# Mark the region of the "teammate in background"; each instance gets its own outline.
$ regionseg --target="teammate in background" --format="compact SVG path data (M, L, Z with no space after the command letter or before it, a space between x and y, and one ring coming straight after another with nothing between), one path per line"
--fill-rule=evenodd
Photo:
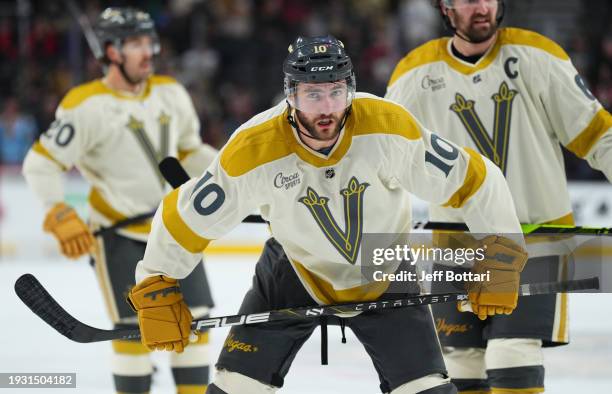
M612 119L588 89L563 49L551 40L536 33L516 28L498 28L504 14L504 0L445 0L435 2L446 24L454 33L453 37L433 40L412 51L399 62L389 81L386 97L403 105L430 129L456 144L473 148L493 161L503 172L509 184L520 222L528 223L573 224L573 220L560 143L612 180ZM544 371L541 347L567 344L567 294L526 297L511 316L496 316L483 322L468 314L443 306L433 308L437 323L469 328L465 332L440 336L450 374L460 391L467 393L535 393L544 391ZM430 221L461 222L460 211L448 207L430 206Z
M495 165L472 150L460 148L432 134L399 105L366 93L355 93L355 79L351 61L340 41L329 36L297 39L290 47L284 66L286 101L256 116L239 127L206 172L167 195L157 211L145 256L136 269L137 284L130 292L130 301L138 312L143 342L150 347L169 350L183 348L188 342L191 320L175 281L189 274L210 240L223 236L257 208L270 223L272 234L257 265L253 285L245 297L239 313L251 313L296 306L374 300L385 296L389 283L363 280L359 250L363 233L404 233L410 230L409 191L433 203L455 205L472 231L517 233L522 244L521 230L503 176ZM372 310L345 320L370 355L380 378L382 392L440 394L457 392L447 377L430 310L424 306L385 312ZM208 393L270 393L280 388L296 354L319 322L312 318L232 328L216 366L218 371ZM516 306L518 277L527 256L520 245L507 238L493 236L485 239L489 252L479 268L490 269L493 278L486 293L477 285L469 292L475 310L482 315L509 312ZM292 178L289 188L274 186L279 175ZM509 263L507 272L494 269L501 255ZM500 294L494 290L509 283L509 293ZM146 296L152 292L162 295L154 299ZM509 208L500 212L499 204Z
M33 146L25 159L23 173L28 183L47 209L43 228L58 240L63 254L73 259L92 252L96 272L110 316L115 326L133 326L138 323L134 312L125 301L126 293L134 284L133 272L137 263L143 256L151 225L150 221L128 226L94 239L92 231L136 215L152 211L170 189L159 172L156 164L167 155L179 156L190 173L199 174L214 158L216 151L202 143L199 134L200 124L187 91L173 78L153 74L153 57L159 50L158 38L150 14L131 8L107 8L99 17L95 31L104 50L101 60L108 68L104 78L75 87L68 92L57 109L55 121ZM123 393L145 393L150 391L152 367L148 350L138 341L114 341L112 366L116 391ZM192 346L184 353L171 355L172 369L178 393L204 392L208 382L209 362L207 351L208 336L204 334L199 337L197 346ZM64 203L62 173L75 165L92 187L89 195L90 227L86 225L73 209ZM186 299L194 316L206 316L212 300L203 266L198 258L193 273L182 282Z

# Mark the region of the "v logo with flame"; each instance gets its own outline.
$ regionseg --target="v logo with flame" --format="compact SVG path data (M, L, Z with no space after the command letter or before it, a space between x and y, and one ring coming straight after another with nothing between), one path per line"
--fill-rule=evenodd
M307 207L326 237L344 258L351 264L355 264L357 257L362 237L363 225L363 201L364 193L369 184L367 183L361 183L353 176L349 182L348 186L340 191L344 204L344 217L345 225L344 230L341 229L328 207L329 198L319 195L316 191L309 187L307 189L307 196L301 197L298 201L302 203Z
M495 104L493 138L492 140L478 115L475 109L475 102L467 99L459 93L456 94L454 103L450 106L450 110L456 113L464 126L476 144L480 152L494 162L502 171L505 175L506 170L507 158L511 120L512 107L512 103L518 92L509 88L505 81L500 86L499 91L491 97Z

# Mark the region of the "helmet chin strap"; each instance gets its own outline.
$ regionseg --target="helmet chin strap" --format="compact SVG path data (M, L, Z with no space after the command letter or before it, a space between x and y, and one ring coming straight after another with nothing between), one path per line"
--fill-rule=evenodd
M289 102L286 101L289 110L288 112L287 119L290 125L300 134L311 139L319 141L328 141L327 139L323 139L309 134L303 131L302 130L295 120L292 113L293 109ZM351 111L351 105L345 111L338 130L341 131L344 126Z
M467 42L472 43L479 43L472 40L468 37L460 32L460 31L453 27L454 34L461 39Z
M124 64L125 63L116 63L123 77L129 84L133 85L137 85L143 81L136 81L128 75L125 69Z
M455 28L454 33L455 35L461 39L469 43L475 44L479 44L486 41L492 37L490 37L480 40L476 41L471 39L465 35L464 35L457 30Z
M117 66L120 71L121 74L126 81L131 85L135 86L142 82L143 81L137 81L130 77L125 69L124 65L125 63L123 60L123 53L122 55L120 50L119 52L122 59L122 62L110 61Z
M119 69L124 79L131 85L135 86L141 83L143 81L137 81L130 77L125 69L124 64L124 63L113 62Z

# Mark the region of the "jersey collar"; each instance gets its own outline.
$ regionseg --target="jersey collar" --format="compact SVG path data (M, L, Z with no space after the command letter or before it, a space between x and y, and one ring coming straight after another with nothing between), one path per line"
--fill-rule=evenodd
M289 145L291 151L298 155L302 160L316 167L324 167L337 164L345 155L350 147L352 140L352 116L349 116L344 126L340 132L339 137L330 153L325 155L307 146L299 137L298 133L289 123L287 119L289 109L287 107L280 118L279 116L280 128L283 132L285 140Z
M442 43L443 47L442 51L442 59L453 69L463 74L469 75L488 67L496 58L500 50L502 40L501 35L503 34L502 30L498 30L497 36L494 43L476 63L472 64L462 60L452 54L452 38L445 38Z

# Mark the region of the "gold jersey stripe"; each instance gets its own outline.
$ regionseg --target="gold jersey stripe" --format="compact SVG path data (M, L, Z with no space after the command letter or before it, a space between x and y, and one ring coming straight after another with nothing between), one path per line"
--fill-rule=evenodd
M518 28L503 28L501 30L499 39L502 45L512 45L527 46L540 49L557 58L563 60L570 60L569 56L563 48L555 42L547 37L535 32Z
M108 267L105 250L104 237L96 237L97 247L94 253L95 262L94 267L98 281L105 303L109 315L113 323L120 323L120 318L114 293L112 289L112 286L108 270ZM92 231L98 230L99 226L93 226Z
M543 235L531 234L524 239L527 244L533 244L559 241L563 239L568 239L574 236L570 234L545 234ZM541 224L560 225L575 225L573 214L572 212L568 213L568 214L556 219L545 222Z
M64 109L71 109L77 107L90 97L108 94L120 99L135 100L141 100L147 98L149 95L153 86L165 84L178 83L175 79L171 77L158 75L153 75L148 80L142 92L137 95L130 95L114 90L103 83L101 79L98 79L75 87L69 91L60 103L60 107Z
M236 137L231 140L221 152L220 164L227 174L234 177L240 176L264 164L283 158L291 153L290 147L283 134L278 132L277 128L284 125L290 127L286 119L286 115L278 115L278 116L250 128L240 131Z
M575 225L574 217L572 212L568 213L568 214L561 217L560 218L545 222L545 223L542 224L559 225L571 225L571 226Z
M190 343L190 345L194 345L195 344L200 345L204 345L209 343L210 342L209 337L209 331L207 331L200 333L196 334L198 338L197 339L195 342L196 343Z
M216 254L220 255L227 254L238 254L245 255L260 254L263 249L263 245L259 244L224 244L215 244L213 241L206 249L206 255Z
M92 188L88 198L90 206L95 210L110 220L114 223L126 219L128 217L121 213L111 206L104 198L97 188ZM148 234L151 230L151 218L145 221L127 226L123 228L124 230L140 234Z
M32 145L31 150L41 155L55 163L60 166L63 171L67 171L69 169L58 160L53 157L50 153L40 142L41 141L37 141Z
M526 30L515 28L503 28L499 30L498 37L495 43L481 60L474 65L467 64L458 60L449 53L449 37L433 40L417 48L411 52L399 62L389 81L388 86L390 86L405 74L410 71L418 67L435 62L444 62L453 69L463 74L468 75L484 69L490 65L496 58L502 46L509 45L527 46L540 49L562 60L568 60L569 56L558 44L544 36L537 33Z
M206 392L208 386L206 385L191 385L179 384L176 386L177 392L177 394L202 394Z
M612 115L604 109L600 109L595 115L587 127L579 133L577 137L567 145L567 149L576 154L579 158L584 158L595 144L601 137L601 136L612 128Z
M179 150L178 153L177 157L179 161L181 161L194 152L196 151L194 150Z
M490 394L533 394L540 393L544 392L544 387L519 388L503 388L491 387Z
M486 167L482 156L470 148L464 148L470 157L465 177L463 184L451 197L443 206L448 207L459 208L463 206L469 199L481 186L486 176Z
M568 342L568 330L567 326L568 320L568 293L561 293L557 295L557 299L559 303L559 326L556 341L561 343ZM568 280L568 270L569 258L566 256L560 256L561 272L561 276L560 280L564 281Z
M290 260L296 269L298 274L319 301L325 304L330 304L350 302L371 301L378 299L387 289L390 283L381 281L379 282L371 282L363 285L341 290L336 290L331 283L310 271L304 265L294 260Z
M178 199L180 188L177 188L167 195L163 201L163 206L162 217L164 225L174 240L178 243L185 249L192 253L200 253L206 248L210 240L202 237L195 233L183 220L178 211Z
M416 140L421 138L420 129L412 115L398 104L378 99L368 98L355 99L355 104L352 113L347 122L347 128L350 128L353 136L373 134L387 134L398 135L410 140Z
M151 351L143 345L141 341L114 340L112 342L113 351L118 354L137 355L147 354Z

